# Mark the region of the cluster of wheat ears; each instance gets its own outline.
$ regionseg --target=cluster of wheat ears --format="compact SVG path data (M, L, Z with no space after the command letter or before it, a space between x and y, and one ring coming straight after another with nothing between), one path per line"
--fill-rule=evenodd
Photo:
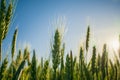
M54 39L51 50L52 56L50 59L43 60L43 58L39 59L40 60L41 60L39 64L38 61L37 62L35 50L33 50L33 54L32 59L30 59L30 54L31 54L27 47L25 48L23 53L21 49L17 53L16 48L16 42L18 31L18 29L15 29L15 31L13 37L11 48L11 58L8 62L8 57L4 57L6 58L2 59L2 50L2 46L3 40L5 40L11 21L13 14L13 4L11 1L7 6L6 4L6 0L1 0L0 5L0 60L1 64L0 65L0 80L120 80L120 47L118 53L119 55L119 57L115 55L114 61L110 61L112 60L108 58L108 54L109 52L107 49L107 45L105 44L104 43L103 48L102 55L98 54L97 56L96 53L96 46L93 46L92 51L90 54L92 55L92 57L88 63L85 58L85 57L89 50L90 31L90 27L88 26L85 43L85 48L82 46L80 47L78 60L77 57L73 57L72 49L66 56L64 56L65 52L65 43L62 44L61 39L60 33L59 29L56 29L54 36ZM15 58L14 54L17 54L17 55Z

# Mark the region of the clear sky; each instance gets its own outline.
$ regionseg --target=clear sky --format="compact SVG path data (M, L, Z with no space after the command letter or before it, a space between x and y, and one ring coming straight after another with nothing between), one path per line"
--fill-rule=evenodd
M52 23L54 24L56 20L60 17L65 17L65 21L67 28L66 27L67 33L66 31L64 41L66 44L66 52L68 53L71 49L73 50L73 54L77 55L78 53L79 47L81 43L85 40L86 35L87 25L90 24L91 32L91 47L94 45L96 45L99 50L100 48L100 52L102 45L106 42L108 42L115 37L116 39L120 32L120 0L19 0L17 5L14 17L13 23L10 28L10 30L6 39L3 44L4 48L3 52L5 52L5 49L10 49L9 47L11 43L12 38L14 31L14 30L17 26L19 30L17 42L17 47L22 48L25 46L23 45L29 44L31 47L31 52L33 48L34 49L35 49L38 56L36 57L42 57L40 56L47 57L48 57L50 52L49 53L50 45L50 41L51 37L53 34L53 30L55 27Z

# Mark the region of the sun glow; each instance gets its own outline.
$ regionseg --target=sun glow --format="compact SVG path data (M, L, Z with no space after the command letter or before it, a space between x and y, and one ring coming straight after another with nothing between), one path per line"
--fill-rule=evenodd
M114 51L118 51L119 47L119 41L116 39L114 39L109 42L109 47L113 49Z

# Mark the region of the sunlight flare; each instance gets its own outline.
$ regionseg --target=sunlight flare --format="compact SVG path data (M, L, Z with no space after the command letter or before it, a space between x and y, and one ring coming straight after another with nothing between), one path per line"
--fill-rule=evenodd
M119 41L116 39L114 39L109 42L109 47L113 49L114 51L118 51L119 47Z

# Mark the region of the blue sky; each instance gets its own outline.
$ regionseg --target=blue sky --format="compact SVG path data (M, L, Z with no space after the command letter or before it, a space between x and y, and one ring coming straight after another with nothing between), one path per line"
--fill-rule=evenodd
M102 46L105 42L109 42L112 38L117 38L120 32L120 0L19 0L17 5L14 17L13 23L10 28L10 30L5 41L4 40L3 49L4 53L6 53L5 49L10 49L9 47L11 44L12 37L15 29L17 26L19 30L17 42L17 46L18 48L22 48L25 46L23 45L29 44L31 47L31 52L33 48L34 49L35 49L38 56L36 57L42 57L40 56L47 57L48 57L50 52L49 53L50 47L50 40L53 34L53 29L56 27L52 25L52 23L54 24L56 20L58 20L59 17L65 17L65 22L67 27L67 31L65 35L64 41L66 44L66 50L67 54L72 48L74 54L77 55L78 55L78 51L80 46L83 42L85 39L86 35L87 25L90 24L91 30L91 47L95 44L100 51Z

